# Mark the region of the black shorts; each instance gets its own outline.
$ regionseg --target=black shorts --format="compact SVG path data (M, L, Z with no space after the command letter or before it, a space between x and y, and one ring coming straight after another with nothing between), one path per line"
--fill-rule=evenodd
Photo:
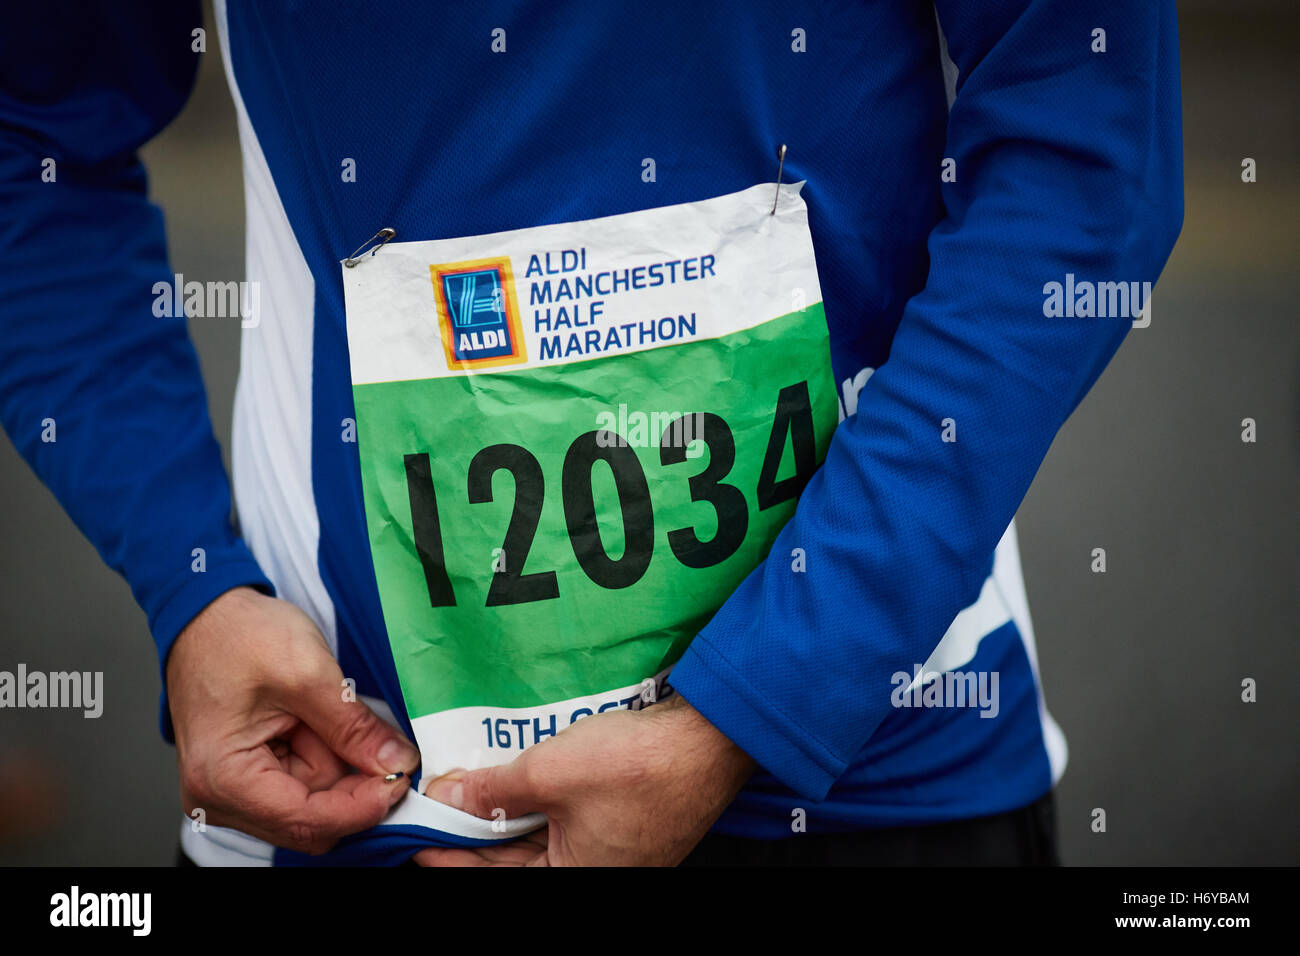
M796 834L783 840L765 841L709 833L681 865L687 866L1058 866L1054 795L1050 792L1026 807L993 816L926 825L833 834Z

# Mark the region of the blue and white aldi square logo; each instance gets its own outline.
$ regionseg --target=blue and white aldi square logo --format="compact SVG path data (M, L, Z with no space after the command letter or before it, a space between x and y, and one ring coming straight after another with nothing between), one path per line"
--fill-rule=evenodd
M517 364L527 361L509 257L502 257L430 266L443 346L449 370Z

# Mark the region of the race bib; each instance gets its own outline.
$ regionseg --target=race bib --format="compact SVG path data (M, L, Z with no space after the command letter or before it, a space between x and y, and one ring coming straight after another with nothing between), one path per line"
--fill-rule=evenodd
M368 536L388 636L426 777L505 762L587 715L648 704L668 692L663 679L686 646L768 550L825 451L838 418L827 331L801 183L783 187L767 184L713 199L601 218L464 238L390 243L343 272L352 380Z

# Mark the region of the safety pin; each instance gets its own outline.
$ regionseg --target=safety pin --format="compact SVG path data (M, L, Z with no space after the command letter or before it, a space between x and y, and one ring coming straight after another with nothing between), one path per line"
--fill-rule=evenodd
M776 191L771 215L775 215L779 198L783 166L787 148L785 144L782 144L778 147L777 154L779 162Z
M360 254L370 246L376 240L380 240L370 252L372 256L386 243L396 236L396 231L388 226L381 229L369 239L350 256L343 261L343 265L348 268L354 267L360 260Z

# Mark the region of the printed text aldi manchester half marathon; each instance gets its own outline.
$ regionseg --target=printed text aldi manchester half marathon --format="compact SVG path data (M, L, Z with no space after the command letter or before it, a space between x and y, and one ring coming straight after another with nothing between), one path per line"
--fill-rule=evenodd
M594 328L604 311L605 297L624 292L699 280L715 275L715 256L710 254L614 270L587 272L586 248L531 255L524 278L530 280L529 305L533 310L534 329L541 338L540 360L606 352L681 339L696 335L696 313L685 315L654 317L646 320Z

